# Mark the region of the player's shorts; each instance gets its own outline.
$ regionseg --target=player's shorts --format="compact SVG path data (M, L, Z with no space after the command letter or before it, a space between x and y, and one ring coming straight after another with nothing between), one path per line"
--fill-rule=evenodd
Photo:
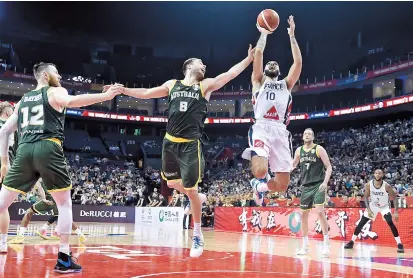
M318 184L307 186L302 186L302 190L300 200L300 208L303 210L308 210L312 209L314 205L317 206L324 206L324 205L326 201L326 194L325 190L320 192L319 190L321 183L316 183Z
M4 180L3 186L10 190L25 194L31 190L36 182L41 177L46 187L49 192L70 190L72 186L70 178L67 170L67 166L62 147L60 141L57 139L49 139L47 140L42 140L31 143L21 143L18 147L14 162Z
M58 216L59 214L57 206L52 198L51 200L48 197L47 199L48 201L53 201L53 205L49 205L43 201L43 200L36 203L31 207L33 211L39 214L43 215L51 211L52 211L53 215L54 216Z
M257 122L249 130L248 137L249 147L243 152L242 156L244 159L251 160L252 152L254 152L259 156L268 158L270 168L273 173L280 172L290 172L293 168L291 133L286 129L285 125L277 123Z
M370 219L374 221L379 213L383 216L386 214L391 213L391 210L389 205L384 206L380 207L376 207L378 206L373 203L370 203L369 205L371 210L373 213L373 217L369 217L367 209L364 212L363 216Z
M202 146L200 140L190 140L171 136L167 133L163 141L162 154L162 168L161 175L163 179L167 181L181 180L185 189L197 189L198 184L202 178L205 166L205 162L202 150Z

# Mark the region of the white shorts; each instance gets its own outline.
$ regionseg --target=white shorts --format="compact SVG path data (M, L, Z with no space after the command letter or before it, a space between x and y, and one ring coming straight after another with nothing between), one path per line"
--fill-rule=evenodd
M281 172L290 172L293 168L291 133L286 129L286 125L262 122L256 122L250 129L248 135L249 148L245 149L242 155L243 159L251 160L252 154L251 152L255 152L259 156L267 158L272 173Z
M374 203L370 203L369 205L371 210L373 213L373 218L370 218L368 215L367 208L364 212L363 216L367 217L368 218L373 220L373 222L376 218L376 217L378 214L379 213L383 216L388 213L391 213L391 210L389 205L380 207L377 207Z

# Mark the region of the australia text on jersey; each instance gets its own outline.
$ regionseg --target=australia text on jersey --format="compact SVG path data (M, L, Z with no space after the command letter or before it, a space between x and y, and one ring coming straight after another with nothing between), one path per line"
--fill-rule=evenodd
M312 156L302 156L304 157L300 157L300 163L303 162L316 162L317 158L316 160L316 157Z
M178 97L186 97L193 98L199 100L200 95L199 93L184 91L176 91L178 92L173 92L171 95L171 100L172 100Z

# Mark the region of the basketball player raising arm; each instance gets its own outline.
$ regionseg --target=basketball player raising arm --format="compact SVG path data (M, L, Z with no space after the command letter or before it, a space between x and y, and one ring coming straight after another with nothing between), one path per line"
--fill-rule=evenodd
M204 78L206 70L206 65L204 65L201 59L193 58L184 61L183 70L186 79L182 80L184 84L195 84L199 82L201 85L205 99L209 100L212 92L220 89L232 80L234 79L248 67L254 58L255 49L250 44L248 51L248 56L239 63L230 68L228 71L219 75L214 78ZM176 80L169 80L160 86L148 89L144 88L125 88L122 94L141 99L149 99L166 97L175 84ZM113 85L104 86L104 91L108 89Z
M206 201L206 196L198 192L198 184L202 179L205 164L200 140L203 134L204 122L207 115L207 105L212 92L218 90L235 78L248 67L253 60L255 50L250 45L248 50L247 57L224 73L212 78L205 78L206 67L201 59L193 58L186 60L183 65L184 80L169 80L161 86L149 89L142 89L124 88L124 94L141 99L159 98L168 96L168 121L162 149L162 178L167 181L167 185L187 195L191 204L194 219L193 242L190 253L190 257L198 257L203 253L204 241L201 229L201 213L202 203Z
M254 57L252 79L251 77L252 85L252 92L254 93L259 90L264 82L266 77L273 78L278 77L280 73L279 66L275 61L271 61L267 63L263 71L263 54L267 40L267 36L273 32L271 32L257 25L257 27L261 34L256 46L255 51ZM295 26L294 17L291 15L288 20L290 26L287 30L290 37L290 41L292 52L293 59L293 63L285 80L290 91L294 86L298 80L300 76L302 68L302 57L301 52L295 37Z
M271 32L261 27L257 22L257 27L261 34L256 46L253 64L253 72L251 77L252 87L252 101L254 112L255 124L249 129L249 147L243 152L242 157L251 161L251 169L254 176L250 183L254 192L254 199L257 205L262 205L263 201L263 194L268 191L284 192L287 188L290 180L290 172L292 169L292 158L291 135L286 127L289 122L289 117L292 107L292 103L291 90L299 78L302 67L302 59L300 49L295 38L295 24L293 16L290 16L288 20L289 27L288 32L290 39L293 57L294 62L290 69L287 77L280 81L278 79L280 72L278 63L274 61L269 61L263 70L263 53L266 45L267 37ZM275 173L275 177L271 179L268 173L268 165L271 169L271 172Z

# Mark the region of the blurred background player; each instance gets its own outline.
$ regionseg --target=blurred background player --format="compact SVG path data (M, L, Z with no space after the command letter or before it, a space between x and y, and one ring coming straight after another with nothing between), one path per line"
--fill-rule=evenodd
M327 186L331 176L332 168L329 157L325 149L321 146L314 143L314 131L308 127L303 134L304 145L298 148L295 152L293 164L294 168L299 164L300 167L302 191L300 201L300 206L302 213L301 221L303 236L303 245L302 249L298 251L297 255L306 255L310 251L308 243L308 219L310 210L315 206L324 236L324 243L322 253L323 257L330 255L328 229L328 222L325 213L324 206L326 202Z
M13 244L24 244L25 240L24 236L32 217L35 213L43 215L49 212L53 212L53 217L43 226L41 230L36 233L45 240L49 239L47 236L47 231L49 227L53 222L57 220L58 216L58 209L51 195L47 191L43 182L40 178L35 185L35 187L41 200L37 202L28 209L25 214L22 220L17 236L8 243ZM74 222L72 222L72 231L75 231L78 236L80 241L82 242L86 241L86 238L80 230L76 226ZM54 239L60 239L58 234L55 230L50 238Z
M25 194L31 190L41 176L48 192L50 192L54 199L61 217L58 226L58 231L60 235L60 244L57 261L54 270L59 273L66 273L81 272L82 267L73 261L69 245L72 223L72 207L71 190L72 186L68 171L63 149L65 112L67 107L82 107L112 99L117 95L121 93L120 86L111 86L105 93L70 96L65 88L61 87L60 82L61 78L55 65L50 63L41 63L34 65L33 71L37 84L35 89L25 94L16 106L14 112L0 130L1 179L4 179L0 194L0 213L5 212L19 194ZM18 129L19 143L14 162L10 169L8 163L9 136Z
M292 101L291 90L299 79L302 67L302 59L301 52L295 37L295 25L293 16L290 16L288 20L289 27L288 31L294 61L286 78L278 82L280 70L277 62L273 61L268 62L263 71L263 53L265 48L267 37L271 33L257 24L257 27L261 33L254 56L253 69L251 78L252 86L252 101L254 108L254 113L255 123L250 129L248 135L249 148L244 151L242 155L243 158L251 161L251 169L255 178L250 181L251 185L254 191L254 199L258 205L262 205L263 199L263 192L272 191L283 192L287 189L290 179L290 173L292 169L292 157L291 134L286 128L289 122L289 118L292 106ZM275 177L271 179L268 173L268 166L270 166L272 172L275 173Z
M374 179L370 180L365 186L364 201L365 199L366 209L362 217L355 230L351 240L345 245L344 249L352 249L357 238L365 224L370 220L374 221L379 212L388 224L391 230L397 244L397 253L404 253L404 247L399 236L398 230L393 221L391 211L389 194L393 201L395 210L393 216L396 222L398 219L398 207L397 196L390 185L382 179L384 175L382 169L377 169L374 173Z
M10 221L9 211L7 210L0 213L0 253L7 253L7 238ZM0 129L4 125L6 121L13 113L13 106L8 102L2 102L0 105ZM9 160L10 166L14 158L17 145L17 133L15 132L9 136ZM0 189L1 187L2 181L0 181Z
M125 88L124 94L137 98L144 99L168 97L168 120L162 148L162 178L167 181L168 187L173 188L187 195L191 203L191 209L194 221L193 239L190 257L198 257L203 253L204 245L204 240L201 228L201 219L202 203L206 201L206 196L198 191L198 183L202 180L205 164L201 142L203 136L204 124L207 114L207 105L213 92L220 89L235 78L249 66L253 59L254 50L250 44L247 57L224 73L214 78L205 78L206 67L201 59L193 58L186 60L183 65L184 80L169 80L160 86L149 89L141 88Z

